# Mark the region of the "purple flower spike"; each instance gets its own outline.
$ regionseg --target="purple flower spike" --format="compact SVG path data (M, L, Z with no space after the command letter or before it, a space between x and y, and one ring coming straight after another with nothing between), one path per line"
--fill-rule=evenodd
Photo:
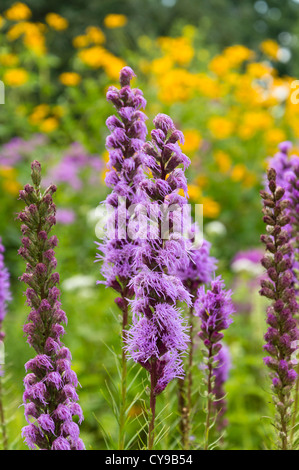
M36 352L36 356L25 364L27 374L24 380L25 390L24 395L25 415L28 425L23 430L22 434L28 446L32 449L39 448L45 450L83 450L84 446L79 436L79 429L72 416L78 415L81 423L83 418L76 391L78 383L77 376L71 369L71 355L68 349L62 344L61 339L64 333L62 322L66 323L66 315L61 309L58 273L54 272L57 264L53 247L57 246L57 237L49 235L56 222L55 216L56 210L52 197L57 188L53 185L47 188L42 195L40 188L41 180L41 165L37 162L32 162L32 176L33 186L27 184L24 190L20 192L20 199L24 200L26 204L25 210L19 214L19 219L23 221L22 230L27 235L22 240L22 246L18 252L27 263L26 271L20 279L29 286L26 292L27 302L31 309L24 331L27 336L27 341Z
M110 87L107 93L107 100L113 104L119 116L110 116L105 123L111 132L106 141L106 146L109 152L108 173L106 177L106 185L112 188L112 193L106 198L106 204L113 207L116 213L122 209L120 198L126 198L127 205L124 209L124 226L128 225L130 215L126 208L140 201L139 185L143 177L143 173L139 153L145 141L147 133L147 128L145 124L146 116L140 109L146 106L141 90L130 88L130 80L136 75L130 67L124 67L120 73L120 82L122 87L119 91L116 87ZM129 282L136 272L136 268L133 261L134 255L134 249L138 241L133 241L126 233L122 238L119 233L113 237L109 236L103 243L97 245L100 252L97 256L97 261L103 261L101 271L105 279L105 286L114 288L125 299L132 297L133 292L128 287ZM125 307L118 304L122 310Z
M260 294L270 299L271 305L267 311L267 322L269 327L265 337L267 344L263 347L268 354L264 361L271 371L273 398L277 411L275 426L279 434L280 448L284 450L291 448L292 444L289 437L290 423L292 412L292 405L291 392L297 377L294 367L293 353L297 350L297 341L299 337L299 333L294 316L298 311L298 305L296 301L296 293L294 287L294 276L292 270L293 252L289 232L285 229L291 220L289 213L290 202L284 198L286 190L277 185L277 175L275 169L271 168L268 172L268 183L269 191L261 191L263 202L264 221L267 226L267 235L262 235L261 240L265 244L267 253L262 260L262 265L266 268L268 278L262 280Z
M145 144L142 150L142 157L144 164L153 175L153 179L144 179L139 186L143 189L148 222L152 216L157 222L156 238L148 236L142 244L135 249L135 261L139 271L132 280L131 284L137 297L132 301L133 319L133 325L128 335L127 350L130 356L148 370L155 379L152 383L154 396L159 395L166 387L169 382L176 377L182 378L184 374L182 360L182 355L187 349L188 337L186 333L186 326L180 312L176 306L177 302L184 302L190 306L191 300L190 295L179 278L173 274L173 269L178 270L189 265L189 258L187 250L187 241L182 237L178 237L174 230L175 209L170 207L182 207L187 204L187 198L179 195L179 190L188 188L183 170L176 167L190 163L189 159L183 154L173 134L177 135L177 131L171 118L160 113L154 120L155 128L152 132L152 141ZM163 213L169 209L170 230L169 239L164 239L162 224Z

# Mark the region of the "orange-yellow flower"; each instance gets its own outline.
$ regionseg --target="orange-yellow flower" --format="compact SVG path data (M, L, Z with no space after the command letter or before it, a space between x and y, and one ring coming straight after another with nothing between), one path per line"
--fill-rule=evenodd
M50 133L54 131L58 128L59 124L59 122L56 118L52 117L50 117L46 119L41 123L40 128L41 131L46 133Z
M50 27L58 31L60 31L64 30L68 28L69 24L68 20L59 15L55 13L50 13L46 15L46 21Z
M125 15L121 14L108 14L104 19L104 24L106 27L111 29L123 27L127 22L127 18Z
M4 14L7 19L11 21L20 21L25 20L31 17L32 13L28 6L26 4L19 2L18 2L14 4L13 3L12 7L7 10L6 10Z
M90 42L94 43L95 44L101 44L105 42L106 38L102 30L98 27L94 26L91 26L86 29L86 36Z
M199 131L190 129L188 130L184 130L185 142L184 146L183 147L184 152L188 154L196 151L199 149L202 142L202 137Z
M277 60L279 48L279 46L277 42L273 40L269 39L264 41L263 41L260 46L260 48L266 55L275 60Z
M66 86L77 86L81 81L81 76L78 74L74 72L68 72L61 74L59 78L62 84Z
M211 218L215 218L219 215L220 211L220 204L209 197L205 197L202 199L203 209L203 213L204 217Z
M10 53L4 53L0 54L0 64L7 67L12 67L18 65L19 61L19 59L17 55Z
M86 47L90 44L89 38L85 35L80 35L73 38L73 46L78 49L80 49Z
M210 131L214 138L219 139L225 139L229 138L233 134L234 128L234 124L230 119L223 117L218 117L216 116L209 119L208 123L208 127Z
M29 79L29 75L27 71L21 68L13 68L15 69L10 69L5 72L3 76L3 80L6 85L13 87L18 87L24 85Z
M230 169L232 164L231 159L227 153L221 150L217 150L214 154L214 159L216 162L219 168L219 171L223 174L227 173Z

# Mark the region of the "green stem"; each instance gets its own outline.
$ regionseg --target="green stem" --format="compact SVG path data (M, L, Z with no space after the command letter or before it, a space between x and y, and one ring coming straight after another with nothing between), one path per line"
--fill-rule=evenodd
M156 367L156 362L153 358L151 365L151 375L150 402L150 412L151 418L149 423L148 436L148 450L152 450L154 448L155 434L155 427L156 405L156 400L155 389L157 384Z
M122 298L124 302L123 312L122 331L122 358L121 362L122 366L121 387L121 401L120 406L119 429L119 450L124 450L125 446L125 434L126 412L127 382L127 361L125 352L124 347L126 343L126 329L128 322L128 303L126 299L125 299L123 294Z
M294 411L293 416L292 423L292 427L291 431L290 440L291 444L293 444L295 429L296 424L297 420L298 411L299 397L299 365L297 365L297 369L296 371L298 375L296 382L295 393Z
M4 411L3 400L3 399L2 378L0 376L0 424L2 436L2 442L3 450L8 450L8 441L6 429L6 424Z
M212 355L212 348L209 349L208 366L208 378L207 382L208 388L208 395L207 412L205 428L205 437L204 450L208 450L209 446L209 436L211 424L211 418L213 401L211 397L212 397L212 383L213 369L211 361L213 356Z

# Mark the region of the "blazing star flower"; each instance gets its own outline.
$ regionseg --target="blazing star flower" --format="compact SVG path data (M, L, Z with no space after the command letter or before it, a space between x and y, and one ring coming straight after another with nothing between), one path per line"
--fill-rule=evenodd
M59 282L59 274L55 271L57 263L54 250L58 242L56 235L49 236L51 231L56 222L55 214L56 210L52 197L57 188L53 184L42 194L40 189L41 177L41 165L36 161L31 165L33 186L27 184L20 193L20 197L26 204L25 210L20 213L18 217L22 223L21 230L23 235L21 247L19 253L27 263L25 272L20 278L28 287L26 291L27 302L31 310L24 328L28 343L36 352L36 356L25 364L27 374L24 380L25 389L24 396L25 416L29 426L24 427L22 433L28 446L32 449L39 448L45 450L84 450L84 445L79 436L79 427L73 420L73 416L78 416L80 425L83 419L82 411L78 403L78 396L76 390L78 383L77 376L71 368L71 353L60 341L65 332L62 323L67 323L67 318L59 300L60 292L57 286Z
M267 226L267 235L262 235L261 240L266 246L267 253L262 260L262 264L267 271L268 279L262 279L260 294L270 299L272 304L267 311L267 323L269 327L265 337L267 344L263 347L269 355L263 360L271 371L272 387L274 394L273 400L277 410L277 418L274 426L279 431L280 447L284 450L288 449L290 444L288 435L292 404L291 392L297 377L297 373L294 369L295 365L292 359L292 355L297 349L296 341L299 337L299 334L294 316L298 311L298 307L295 290L293 286L292 259L292 248L288 231L283 228L290 223L289 208L289 201L284 199L285 189L277 185L276 180L277 175L275 169L269 169L268 174L268 182L269 192L262 190L264 221Z
M3 322L7 313L7 304L11 299L9 273L4 263L4 254L5 250L0 236L0 342L2 342L5 336L3 329ZM4 375L0 363L0 376Z
M209 433L211 429L211 424L213 412L216 413L220 411L215 408L216 397L216 393L221 392L216 385L217 372L219 356L223 347L221 342L224 336L222 331L227 329L232 322L232 315L235 311L231 298L232 292L225 290L224 282L220 276L211 281L211 288L206 291L205 287L201 286L198 291L197 298L195 305L195 315L199 317L201 321L201 330L198 335L203 342L204 347L203 352L206 359L206 370L207 398L208 402L205 435L205 450L209 449Z
M106 198L106 203L115 209L114 214L121 210L120 198L126 198L124 221L126 227L130 217L128 207L141 201L138 192L138 186L143 177L139 153L145 141L147 130L145 123L147 116L140 110L146 106L146 102L141 91L130 87L130 81L136 75L130 67L124 67L120 73L121 90L111 86L107 93L107 100L113 104L119 117L113 115L107 119L106 124L111 133L106 140L106 146L109 153L108 172L106 179L107 186L112 188L112 193ZM122 238L118 234L114 237L108 238L98 245L100 252L97 256L98 260L103 260L102 273L105 279L105 286L113 288L122 295L122 299L115 299L120 308L127 301L123 300L132 296L132 291L127 285L136 271L133 260L134 247L138 242L130 239L126 233Z
M189 261L186 240L173 230L176 213L171 207L182 209L187 203L187 199L178 194L179 190L188 188L183 170L177 167L181 164L186 167L190 161L182 152L177 142L183 139L182 135L175 127L171 119L167 115L159 114L154 120L155 129L151 132L152 142L145 144L142 151L142 157L145 164L153 175L153 179L143 179L140 185L146 196L145 203L147 211L148 222L156 221L156 226L153 230L153 237L149 237L139 246L135 248L136 255L135 260L139 272L132 280L131 284L136 296L132 302L133 324L128 336L127 347L128 355L148 370L154 378L152 383L154 396L159 395L173 378L183 376L182 359L182 353L186 350L188 338L186 334L186 329L180 312L176 306L177 301L185 302L190 306L191 299L181 280L172 273L173 267L181 268L187 268ZM164 239L162 224L163 216L169 210L169 239Z

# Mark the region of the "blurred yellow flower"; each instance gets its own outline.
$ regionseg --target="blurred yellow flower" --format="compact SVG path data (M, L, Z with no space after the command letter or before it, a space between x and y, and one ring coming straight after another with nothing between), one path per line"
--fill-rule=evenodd
M190 200L194 201L195 202L199 202L199 198L200 199L202 194L201 190L199 186L194 184L189 184L188 187L188 193Z
M260 46L260 48L266 55L275 60L277 60L279 48L280 48L278 43L276 41L269 39L264 41L263 41Z
M227 173L230 170L232 163L230 156L225 152L221 150L217 150L214 154L214 159L216 162L219 168L219 171L223 174Z
M16 170L12 167L8 166L4 166L0 165L0 176L5 177L3 178L15 179L16 177Z
M69 24L68 20L59 15L55 13L50 13L46 15L46 21L50 27L58 31L60 31L64 30L68 28Z
M7 67L13 67L19 64L19 59L17 55L10 53L3 53L1 54L0 55L0 64Z
M234 124L230 119L223 117L213 116L215 117L210 118L207 125L210 131L214 138L219 139L225 139L229 138L233 134L234 128Z
M6 71L3 76L3 80L6 85L13 87L18 87L23 85L28 82L29 78L29 74L28 73L25 69L19 68L15 68Z
M85 35L80 35L73 38L73 46L78 49L86 47L90 44L89 38Z
M62 84L66 86L77 86L81 81L81 76L78 74L74 72L65 72L59 76L59 78Z
M278 144L283 141L287 140L286 132L279 128L273 128L268 130L265 134L265 140L267 144L271 149L277 147Z
M247 173L247 169L245 165L243 164L239 164L235 165L231 173L231 177L232 181L236 182L240 182L245 177Z
M0 15L0 30L2 28L5 22L4 18Z
M182 146L185 153L191 153L196 151L199 149L202 142L202 137L199 131L190 129L186 129L188 130L184 130L185 142L183 146Z
M58 128L59 124L59 121L54 117L50 117L46 119L41 123L40 128L41 131L46 133L50 133L54 131Z
M230 69L230 65L229 61L225 56L219 55L217 56L216 56L210 61L209 65L209 69L217 75L222 76L226 74L227 74Z
M39 124L50 112L50 106L47 104L41 104L37 106L36 106L33 111L31 115L29 116L29 120L31 124L36 125L34 124Z
M79 52L78 55L82 62L89 66L94 68L98 68L102 66L104 61L105 61L105 57L107 54L107 52L103 47L99 46L94 46L87 49L85 49Z
M19 182L18 182L14 180L4 180L2 184L4 191L14 196L18 195L20 190L22 189L22 187Z
M23 3L19 2L18 2L14 4L7 10L6 10L4 14L7 19L11 21L20 21L25 20L31 17L32 15L31 11L27 5Z
M91 42L95 44L101 44L105 42L106 38L102 30L98 27L94 26L91 26L86 29L86 35L88 39Z
M252 62L247 65L246 73L247 72L252 78L256 78L259 79L267 75L271 74L273 68L268 64L256 62Z
M203 209L203 213L204 217L211 218L216 218L220 213L220 204L209 197L205 197L202 199Z
M108 14L104 19L104 24L106 27L111 29L123 27L127 22L127 18L125 15L121 14Z
M185 66L189 64L193 58L195 53L194 49L192 45L192 41L187 37L179 37L175 38L165 37L160 37L157 41L163 52L171 57L172 60L177 64L181 66Z

